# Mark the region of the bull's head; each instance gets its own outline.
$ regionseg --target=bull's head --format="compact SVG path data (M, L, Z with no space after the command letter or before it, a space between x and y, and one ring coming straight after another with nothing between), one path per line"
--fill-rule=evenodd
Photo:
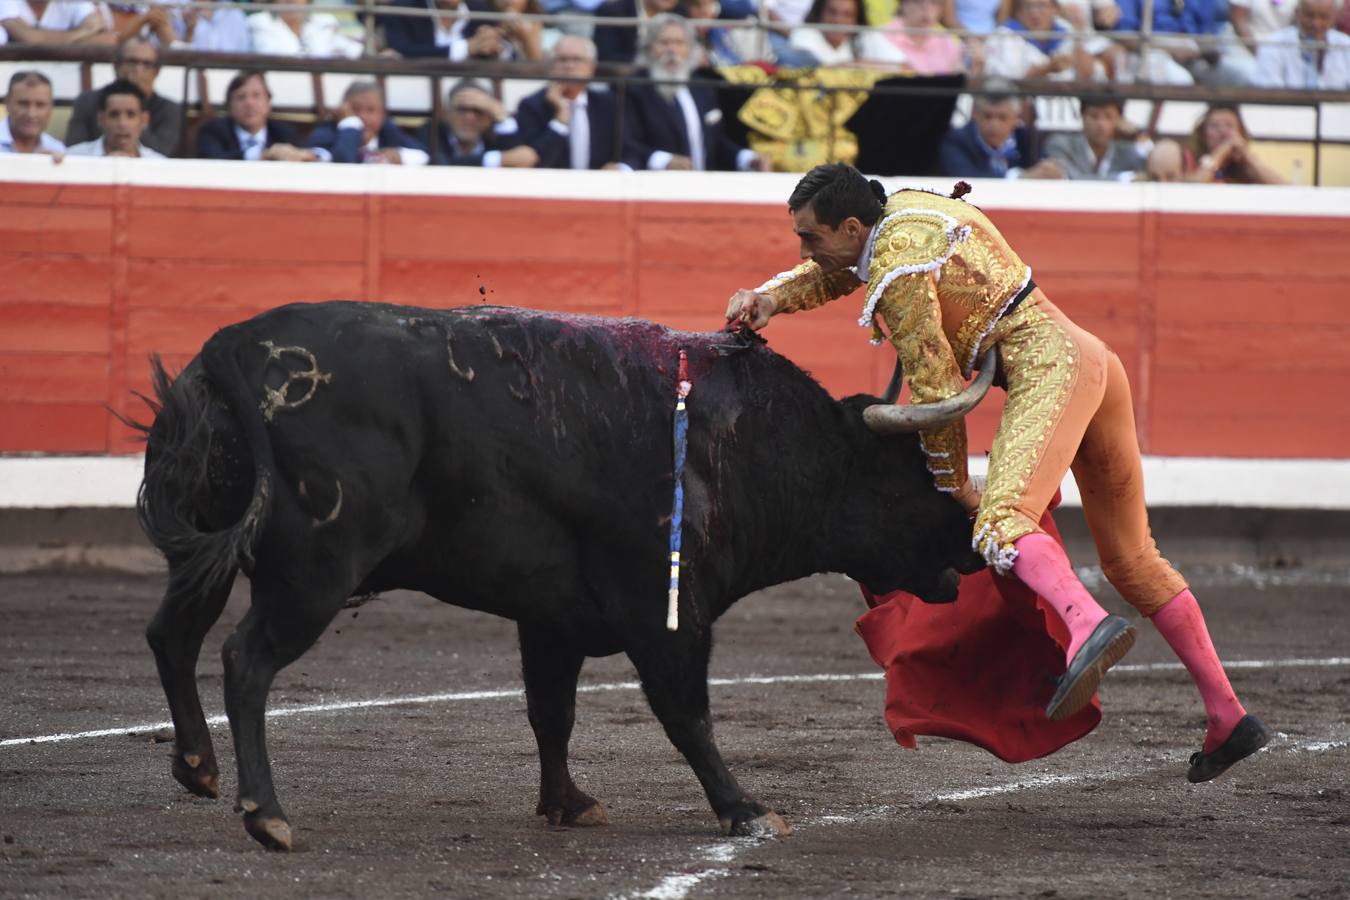
M964 417L983 399L994 380L999 360L997 347L993 347L983 356L977 378L960 393L946 400L921 405L897 405L892 402L871 405L864 412L864 420L871 429L880 434L912 433L941 427ZM898 376L891 383L898 389ZM888 388L888 400L895 399Z

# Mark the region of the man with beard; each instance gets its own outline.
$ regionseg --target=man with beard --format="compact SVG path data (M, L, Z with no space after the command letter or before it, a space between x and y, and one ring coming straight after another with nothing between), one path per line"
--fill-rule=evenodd
M722 127L722 116L713 88L689 85L690 77L697 65L695 31L686 19L670 13L653 17L642 51L646 69L637 73L663 83L633 86L627 93L624 162L636 169L669 170L769 170L768 161L731 140Z
M141 91L150 122L141 138L141 144L161 155L171 156L177 148L181 134L182 112L180 105L154 92L155 81L160 69L158 50L148 38L134 35L118 44L114 64L115 77L132 83ZM101 91L92 89L79 95L74 102L65 142L72 145L90 141L102 134L99 124Z
M119 78L99 91L97 124L101 137L70 146L66 152L74 156L150 158L155 159L163 158L162 154L144 145L141 140L149 125L150 116L146 106L146 97L137 84Z
M609 91L589 91L589 82L596 68L596 47L590 39L577 35L563 35L552 48L551 79L548 86L522 99L515 116L498 126L497 134L534 149L538 156L537 167L583 169L613 168L617 166L615 139L615 98Z

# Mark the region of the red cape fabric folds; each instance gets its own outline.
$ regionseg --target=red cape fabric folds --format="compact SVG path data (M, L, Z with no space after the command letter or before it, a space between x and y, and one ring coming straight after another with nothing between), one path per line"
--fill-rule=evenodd
M1021 762L1048 755L1089 733L1102 718L1098 698L1078 713L1061 722L1048 721L1044 711L1065 668L1064 649L1069 637L1057 615L1029 588L1014 578L997 576L987 569L961 578L958 601L948 604L927 604L903 590L879 597L862 590L870 609L854 625L872 657L885 671L887 687L885 717L899 744L914 750L916 734L947 737L975 744L1007 762ZM1048 510L1040 524L1055 540L1062 540Z

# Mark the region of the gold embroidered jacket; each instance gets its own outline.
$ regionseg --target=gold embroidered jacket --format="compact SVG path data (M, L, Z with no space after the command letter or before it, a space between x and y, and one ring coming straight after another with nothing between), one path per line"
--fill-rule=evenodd
M891 195L859 261L859 275L849 269L826 275L812 260L775 277L756 290L775 299L775 314L811 309L852 292L866 280L866 299L859 325L872 327L875 343L882 340L882 322L903 366L915 403L940 401L960 392L982 352L994 342L994 326L1032 274L980 209L965 202L918 190L903 190ZM920 434L937 487L950 492L959 489L967 479L967 447L964 421Z

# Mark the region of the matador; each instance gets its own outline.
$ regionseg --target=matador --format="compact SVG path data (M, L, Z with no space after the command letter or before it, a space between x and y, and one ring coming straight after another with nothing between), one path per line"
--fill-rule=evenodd
M1239 703L1213 646L1201 610L1186 582L1156 548L1145 509L1141 462L1126 371L1108 345L1070 321L1032 280L1032 272L981 210L959 198L964 184L950 197L919 190L902 190L887 196L882 185L844 164L818 166L800 180L788 203L805 262L752 290L739 290L730 300L726 317L762 329L773 315L809 310L865 287L860 324L870 329L875 343L890 340L908 381L915 411L960 395L978 362L995 347L1007 399L989 454L988 479L981 492L968 477L966 428L962 418L918 431L936 487L951 494L973 517L973 546L999 574L1017 577L1044 598L1068 627L1067 667L1045 712L1052 721L1067 718L1091 701L1103 676L1134 644L1136 630L1124 617L1108 614L1082 585L1060 544L1045 534L1038 523L1066 473L1072 470L1105 576L1127 601L1155 625L1190 673L1205 703L1208 730L1201 751L1192 755L1187 775L1191 782L1208 781L1269 742L1271 730Z

